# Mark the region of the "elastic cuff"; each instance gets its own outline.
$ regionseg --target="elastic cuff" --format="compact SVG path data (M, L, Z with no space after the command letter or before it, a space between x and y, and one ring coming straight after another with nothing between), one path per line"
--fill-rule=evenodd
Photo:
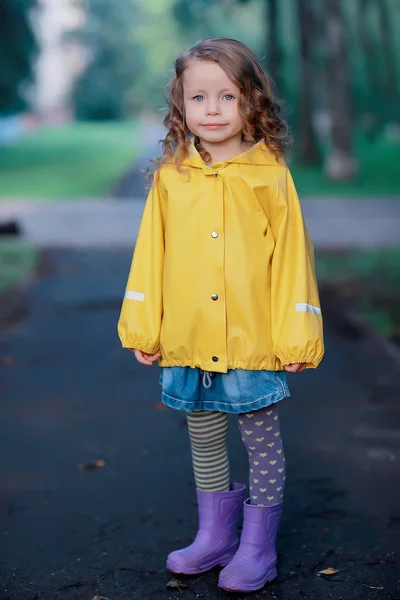
M124 348L128 349L132 351L134 350L138 350L146 354L152 355L156 353L159 349L158 345L155 349L154 346L146 346L146 345L130 343L129 345L124 345Z
M283 367L292 364L298 364L296 363L306 364L306 368L316 368L319 364L323 357L323 353L321 355L315 358L306 357L286 358L282 358L278 356L279 360L280 360Z

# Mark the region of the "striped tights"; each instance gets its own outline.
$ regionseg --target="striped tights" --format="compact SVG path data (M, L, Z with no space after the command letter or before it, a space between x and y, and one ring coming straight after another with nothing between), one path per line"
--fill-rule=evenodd
M249 476L251 503L264 506L274 505L282 500L285 477L285 461L280 431L277 404L249 413L238 415L238 422L241 436L247 450L249 459ZM191 445L192 458L196 487L201 490L212 492L221 492L229 490L230 482L229 462L226 444L228 429L228 414L220 412L203 411L187 413L188 426Z

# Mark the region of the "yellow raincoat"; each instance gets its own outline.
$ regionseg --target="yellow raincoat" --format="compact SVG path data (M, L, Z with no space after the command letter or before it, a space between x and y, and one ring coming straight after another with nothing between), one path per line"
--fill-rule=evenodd
M182 165L185 172L179 173L173 163L164 165L157 174L144 210L118 326L119 335L123 346L151 354L161 349L160 366L188 366L221 373L230 369L263 370L280 370L288 363L307 363L308 368L318 367L324 353L322 320L314 267L314 252L305 227L296 190L287 166L260 142L248 151L227 161L207 166L192 144L189 155Z

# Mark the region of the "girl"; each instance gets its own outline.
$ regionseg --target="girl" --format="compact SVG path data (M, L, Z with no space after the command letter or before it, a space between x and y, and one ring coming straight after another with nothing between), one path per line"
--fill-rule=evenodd
M163 151L143 215L118 327L123 346L133 350L138 361L147 366L160 359L163 403L187 413L199 513L199 530L192 545L169 554L166 565L173 573L194 574L222 565L218 586L226 590L255 591L276 577L275 539L281 515L285 472L285 465L277 408L278 402L289 395L285 371L294 372L317 367L324 354L322 320L314 269L313 249L306 230L294 184L282 155L288 144L287 130L272 92L272 83L254 54L240 42L223 38L202 40L177 59L171 86L171 103L164 122L167 130ZM228 413L237 413L241 436L249 454L250 498L244 501L245 485L230 482L226 442ZM239 544L237 528L242 506L245 515Z

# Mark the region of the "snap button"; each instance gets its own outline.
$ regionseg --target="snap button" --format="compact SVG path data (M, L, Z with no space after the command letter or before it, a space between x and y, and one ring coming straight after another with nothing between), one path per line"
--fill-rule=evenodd
M218 238L218 234L219 236L218 232L214 231L211 233L211 237L215 239L216 238Z
M217 356L213 356L212 359L213 362L218 362L218 360L219 360Z
M215 172L214 175L214 177L218 177L219 173L217 172Z
M214 301L218 300L219 297L218 294L212 294L211 297L212 300Z

